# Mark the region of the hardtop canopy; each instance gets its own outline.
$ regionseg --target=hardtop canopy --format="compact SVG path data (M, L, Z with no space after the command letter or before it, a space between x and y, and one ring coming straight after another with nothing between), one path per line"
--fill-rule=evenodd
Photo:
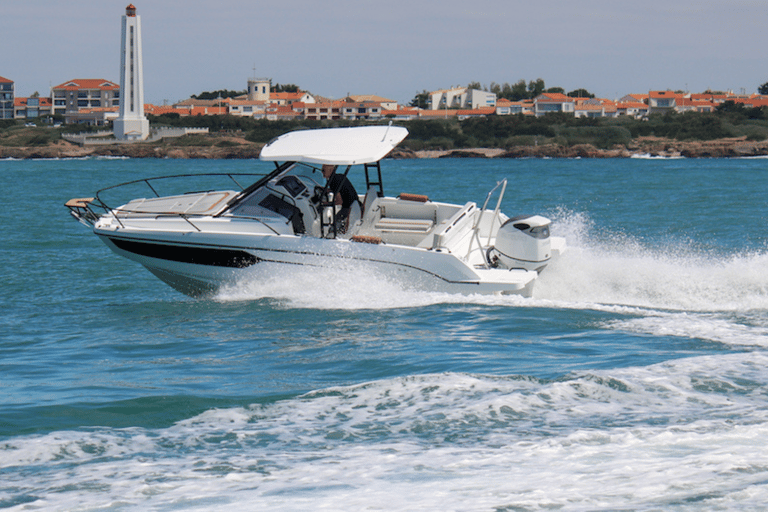
M382 159L407 136L408 132L404 127L388 125L390 126L372 126L316 129L289 132L272 140L261 150L260 159L268 161L299 162L314 164L349 165L372 163Z

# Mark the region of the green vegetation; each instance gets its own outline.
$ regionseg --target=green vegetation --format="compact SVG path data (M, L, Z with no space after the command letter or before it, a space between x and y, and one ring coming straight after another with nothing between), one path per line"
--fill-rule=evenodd
M410 132L403 146L414 150L489 147L509 148L537 144L558 144L564 146L590 144L601 149L630 144L637 137L652 136L683 141L711 140L729 137L745 137L749 140L759 141L768 139L768 113L763 109L746 108L742 105L727 101L715 113L655 114L643 120L625 117L615 118L576 118L568 114L550 114L540 117L525 116L521 115L458 119L415 120L403 123ZM149 115L152 125L208 127L212 133L238 131L243 133L247 141L264 143L285 132L298 129L363 124L367 122L298 120L294 121L272 121L233 116L203 116L179 117L176 113L157 117Z
M222 90L206 91L196 95L191 95L191 99L206 100L214 100L237 97L245 95L249 92L246 90L234 90L220 89ZM285 92L297 92L300 90L299 86L292 84L282 84L276 83L275 85L271 86L270 91L274 93Z
M61 137L62 128L54 128L49 125L44 125L32 127L24 126L29 120L0 120L0 146L13 147L31 147L45 146L56 143Z

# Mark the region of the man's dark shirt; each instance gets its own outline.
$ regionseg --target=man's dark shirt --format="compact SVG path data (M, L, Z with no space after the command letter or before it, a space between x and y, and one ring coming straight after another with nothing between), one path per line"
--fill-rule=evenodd
M342 209L349 209L354 202L359 200L357 193L353 186L346 176L342 174L333 174L328 181L328 189L334 193L334 197L341 195L342 201Z

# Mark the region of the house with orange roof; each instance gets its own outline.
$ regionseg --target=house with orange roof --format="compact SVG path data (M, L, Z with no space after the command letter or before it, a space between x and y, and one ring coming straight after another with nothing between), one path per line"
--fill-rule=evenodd
M361 102L345 101L341 108L341 117L346 120L372 120L381 119L383 116L383 109L381 103L370 101Z
M683 99L685 95L681 93L677 93L669 90L664 91L650 91L648 97L649 114L670 112L676 109L678 101Z
M295 92L270 92L268 101L272 104L283 105L289 105L295 102L308 103L313 103L316 101L314 97L306 92L299 91Z
M409 121L418 118L421 110L417 107L404 106L396 105L396 108L392 109L383 109L382 115L385 117L395 121Z
M263 113L269 105L268 101L261 100L236 99L228 98L224 101L228 107L228 114L243 117L252 117L259 113Z
M499 98L496 103L496 115L513 115L518 114L533 115L534 103L530 100L515 101L515 102L505 98Z
M469 109L460 109L456 111L456 113L458 120L463 120L471 118L484 118L490 115L494 115L496 111L495 107L483 107L485 108Z
M173 104L174 108L186 110L190 110L197 107L219 107L227 105L228 98L206 99L189 98Z
M596 103L592 102L579 102L574 105L574 116L578 118L583 117L591 118L604 117L617 117L618 115L617 105L612 102L600 102Z
M550 113L574 113L575 109L575 99L567 96L561 93L543 93L534 98L534 114L538 117Z
M419 119L444 119L453 118L457 116L458 109L443 109L441 110L425 109L420 110L418 115Z
M341 101L331 101L328 100L320 102L305 104L305 119L316 120L337 119L341 119L341 109L344 103Z
M16 97L13 101L13 118L20 119L31 119L43 116L48 116L52 115L52 103L50 98L40 97Z
M119 115L119 107L83 107L76 111L64 113L65 124L83 124L91 126L105 126L117 119Z
M645 102L631 101L621 101L628 96L626 96L617 102L617 112L619 116L624 115L636 118L642 118L648 114L648 106Z
M588 98L575 98L574 115L576 117L618 117L618 111L616 102L603 98Z
M690 97L691 100L700 101L707 101L713 103L723 103L729 99L729 95L725 93L719 93L705 92L703 93L691 94Z
M627 94L619 99L616 103L643 103L647 104L648 100L648 94Z
M759 95L755 95L749 98L729 98L730 100L749 108L768 107L768 97Z
M119 107L120 101L120 85L104 79L74 79L51 88L51 97L53 101L54 114L61 115L77 111L82 108Z
M350 95L346 98L352 102L361 103L368 102L379 103L383 109L388 110L393 110L397 109L398 103L394 100L388 99L380 96L374 95Z
M265 119L270 121L304 119L303 108L293 108L297 104L283 105L273 104L268 106L264 111L257 116L253 116L258 119ZM303 105L305 104L301 103L299 104Z
M193 116L208 115L227 115L227 108L224 104L223 106L194 106L187 111L189 115Z
M158 116L169 114L178 113L176 109L172 106L165 105L163 106L159 106L151 104L144 104L144 110L145 114L149 115Z
M0 119L14 119L14 82L4 77L0 76Z
M687 112L709 113L714 112L717 106L714 102L706 100L695 100L691 98L681 98L676 100L676 104L675 111L680 113Z

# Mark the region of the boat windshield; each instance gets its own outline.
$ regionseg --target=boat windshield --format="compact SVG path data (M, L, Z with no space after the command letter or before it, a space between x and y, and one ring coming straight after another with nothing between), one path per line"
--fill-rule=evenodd
M325 180L319 168L306 164L295 163L284 170L273 175L252 190L246 190L243 196L228 209L227 215L236 217L259 218L263 219L268 218L282 217L292 224L294 233L300 234L306 232L307 228L305 223L317 216L313 210L321 195L325 184Z

